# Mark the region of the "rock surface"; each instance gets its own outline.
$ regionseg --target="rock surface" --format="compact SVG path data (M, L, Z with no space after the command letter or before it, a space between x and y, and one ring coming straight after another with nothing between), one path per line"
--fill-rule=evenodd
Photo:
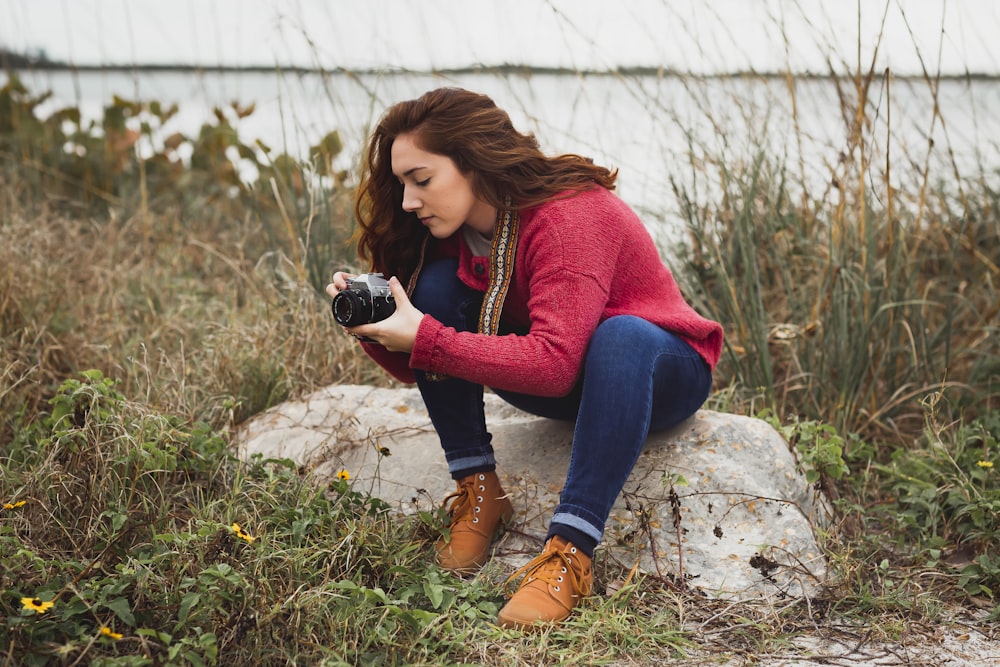
M710 596L736 599L812 595L826 576L826 565L813 531L829 518L827 505L806 482L785 440L762 420L703 410L674 430L652 435L609 519L602 548L621 563L675 581L681 579ZM356 488L381 498L405 513L433 509L454 488L436 437L417 389L390 389L334 384L301 400L283 403L247 422L238 439L241 457L290 458L323 480L346 468ZM497 546L496 557L518 566L538 552L567 470L573 425L535 417L509 406L489 392L485 398L488 427L492 433L500 477L517 510L515 524Z

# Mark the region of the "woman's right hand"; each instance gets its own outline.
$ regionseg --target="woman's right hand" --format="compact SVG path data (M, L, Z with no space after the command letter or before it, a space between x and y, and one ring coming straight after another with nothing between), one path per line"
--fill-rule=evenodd
M333 276L333 282L332 282L326 286L326 292L331 298L341 291L347 289L347 280L355 278L356 275L343 272L336 272Z

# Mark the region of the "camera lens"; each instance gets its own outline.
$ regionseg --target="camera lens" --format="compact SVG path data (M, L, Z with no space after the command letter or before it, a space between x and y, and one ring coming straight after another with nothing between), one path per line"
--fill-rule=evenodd
M335 320L342 326L356 326L369 323L371 314L371 305L367 293L351 290L346 290L338 293L333 299L331 306Z

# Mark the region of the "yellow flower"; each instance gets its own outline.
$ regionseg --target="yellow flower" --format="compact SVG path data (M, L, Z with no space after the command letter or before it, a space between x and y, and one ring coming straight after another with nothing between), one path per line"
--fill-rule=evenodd
M25 597L20 599L24 610L30 609L39 614L45 614L50 608L54 606L54 601L43 601L38 598Z
M120 633L113 632L109 627L104 626L100 628L100 634L108 637L112 639L117 640L122 639L123 635Z
M341 469L337 474L337 479L341 480L346 481L350 479L350 473L345 469Z
M977 462L977 466L981 468L992 468L993 466L993 461L981 460Z
M239 524L233 523L231 527L232 531L236 534L237 537L244 540L248 543L253 543L255 538L243 531Z
M3 509L14 509L25 505L27 501L21 500L13 503L6 503L3 505Z

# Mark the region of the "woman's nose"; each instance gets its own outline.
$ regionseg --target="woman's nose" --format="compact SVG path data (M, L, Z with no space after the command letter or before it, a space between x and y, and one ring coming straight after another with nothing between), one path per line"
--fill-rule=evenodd
M418 197L416 197L409 187L404 187L403 191L402 206L403 210L407 212L413 212L420 208L421 203Z

